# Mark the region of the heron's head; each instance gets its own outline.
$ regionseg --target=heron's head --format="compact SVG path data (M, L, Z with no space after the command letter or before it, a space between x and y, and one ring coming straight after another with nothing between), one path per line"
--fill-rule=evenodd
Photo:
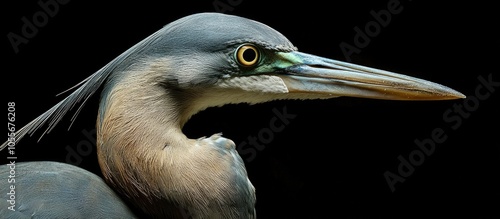
M189 98L179 98L190 102L191 109L194 113L207 107L240 102L256 103L279 99L306 99L329 98L341 96L395 100L438 100L464 98L464 95L443 85L412 77L299 52L285 36L265 24L240 17L214 13L201 13L182 18L169 24L143 42L142 50L138 49L137 53L164 66L160 83L171 91L190 95Z
M218 90L230 96L241 97L230 101L249 102L264 100L270 98L324 98L342 96L397 100L437 100L463 98L462 94L452 89L429 81L381 70L338 61L304 53L298 51L287 38L275 30L264 24L251 20L235 16L213 13L203 13L182 18L166 26L163 32L163 36L151 45L153 54L166 57L174 72L168 76L166 83L180 89L204 88L206 92Z

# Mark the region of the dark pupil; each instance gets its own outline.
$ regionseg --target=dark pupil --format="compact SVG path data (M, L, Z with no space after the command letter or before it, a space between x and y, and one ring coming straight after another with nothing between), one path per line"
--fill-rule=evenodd
M256 52L254 50L250 49L246 49L243 53L243 58L244 60L249 62L254 60L256 57Z

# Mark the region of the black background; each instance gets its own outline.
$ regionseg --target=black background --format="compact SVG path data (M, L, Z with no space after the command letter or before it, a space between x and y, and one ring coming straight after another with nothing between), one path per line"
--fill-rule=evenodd
M442 116L455 105L464 104L464 100L411 102L342 98L320 101L278 101L251 106L243 104L209 109L194 116L183 129L189 137L196 138L221 132L238 145L267 127L274 116L273 109L280 111L285 107L288 113L296 115L282 132L275 133L270 143L251 160L243 155L250 178L257 190L257 213L260 218L320 218L330 217L351 218L402 218L470 215L479 218L498 217L500 202L500 172L499 110L500 86L484 100L477 102L460 124L445 121ZM41 10L36 1L10 1L2 3L2 46L3 60L2 101L7 115L7 102L16 101L16 126L21 127L62 99L55 95L78 83L133 45L171 21L193 13L216 11L212 0L206 1L147 2L123 2L71 1L59 9L27 44L20 45L19 52L15 54L7 37L9 31L21 35L22 17L32 18L35 13ZM393 15L389 24L380 31L360 53L351 55L351 62L414 76L446 85L470 96L474 96L479 76L500 81L497 65L500 42L498 32L499 17L494 5L474 1L446 3L401 0L402 13ZM269 25L287 36L301 51L339 60L347 61L338 44L345 42L353 45L355 26L363 29L367 23L374 20L369 11L386 10L388 1L340 1L330 2L310 1L269 3L264 1L242 0L225 12L253 19ZM70 114L55 130L36 143L41 132L23 140L16 147L17 161L50 160L68 162L68 149L76 151L88 141L81 131L94 129L98 100L97 95L90 99L68 133ZM413 140L429 138L435 128L442 128L447 137L403 183L397 183L392 193L383 174L389 171L398 174L399 154L406 158L417 148ZM89 151L82 151L78 166L99 174L95 146ZM6 163L7 152L2 151L0 162Z

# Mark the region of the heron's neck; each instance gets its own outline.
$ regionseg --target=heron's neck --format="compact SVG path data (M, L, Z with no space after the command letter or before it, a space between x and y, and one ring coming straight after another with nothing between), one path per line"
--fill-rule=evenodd
M175 77L168 78L168 72L173 72L164 64L167 60L142 65L138 71L123 72L118 75L112 75L104 88L97 123L97 143L99 164L107 182L138 207L155 217L166 218L184 218L188 216L195 218L217 218L222 217L241 218L240 211L253 215L254 189L247 177L243 162L235 149L235 143L216 134L209 138L189 139L182 133L182 126L193 114L211 106L219 106L225 103L241 102L244 98L236 92L226 92L217 89L180 88L175 82Z
M185 108L178 100L178 94L171 93L159 82L163 81L161 71L152 67L150 72L145 72L143 68L140 72L127 72L122 78L113 79L108 83L108 87L104 89L97 123L97 143L99 163L104 176L108 182L120 192L125 195L142 208L150 212L159 211L164 209L151 209L161 202L163 183L169 179L159 179L159 176L169 176L165 171L165 163L172 159L167 152L188 144L190 140L182 132L182 126L190 116L189 112L183 114ZM161 208L166 208L166 203Z

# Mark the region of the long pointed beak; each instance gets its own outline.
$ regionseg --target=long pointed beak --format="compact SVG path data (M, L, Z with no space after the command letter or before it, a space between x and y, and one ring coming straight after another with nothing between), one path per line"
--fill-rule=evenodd
M282 74L277 75L282 78L290 93L313 93L321 95L340 96L346 96L379 99L394 100L440 100L466 98L463 94L448 87L432 82L417 78L395 73L325 58L299 52L280 52L278 55L283 63L288 63L280 69Z

